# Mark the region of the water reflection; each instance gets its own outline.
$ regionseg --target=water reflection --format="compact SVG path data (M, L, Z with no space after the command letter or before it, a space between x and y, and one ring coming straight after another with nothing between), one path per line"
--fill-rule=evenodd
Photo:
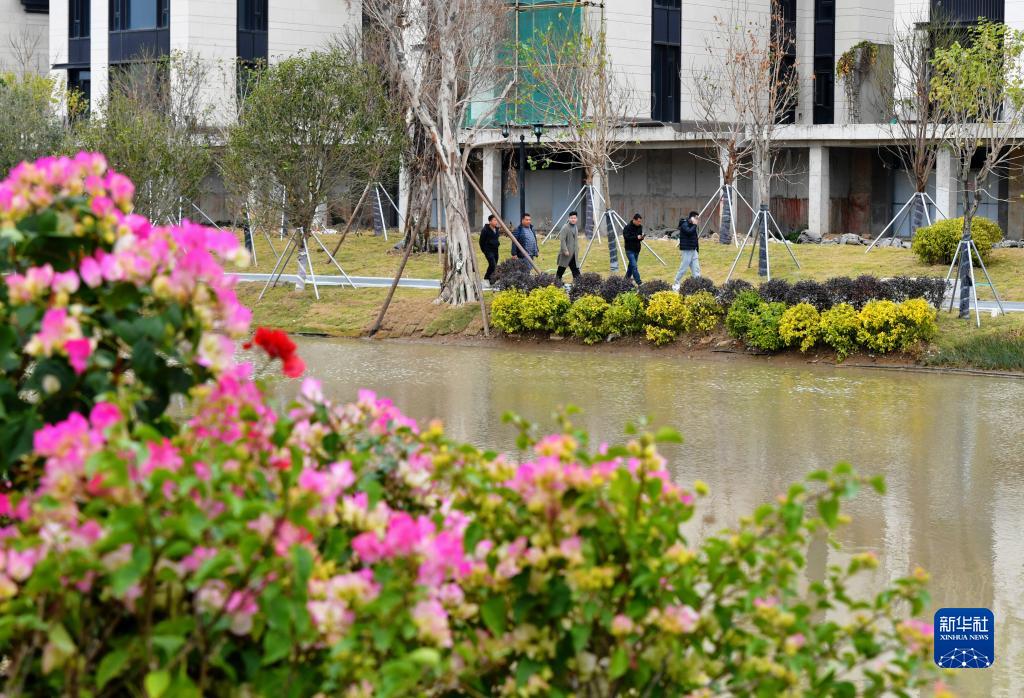
M958 682L966 695L1024 696L1024 550L1019 531L1024 518L1024 380L808 367L782 367L763 363L651 356L647 353L600 353L569 346L560 349L476 348L439 345L364 342L304 341L300 351L329 396L339 401L353 398L358 388L367 387L392 398L405 412L419 419L441 417L453 437L491 448L514 450L514 433L500 419L509 409L550 427L555 408L571 402L585 411L575 420L601 442L621 438L625 422L648 416L654 426L671 425L685 434L686 443L663 449L679 482L705 479L713 492L694 524L698 533L728 525L809 472L846 459L862 471L886 475L889 496L863 495L849 510L855 522L842 533L843 550L839 553L815 544L809 558L811 576L823 574L826 565L868 548L878 550L882 563L872 577L862 577L857 590L866 593L888 579L909 574L917 564L931 571L934 606L991 607L996 615L996 661L992 670L968 672ZM292 383L281 386L282 398L297 387Z

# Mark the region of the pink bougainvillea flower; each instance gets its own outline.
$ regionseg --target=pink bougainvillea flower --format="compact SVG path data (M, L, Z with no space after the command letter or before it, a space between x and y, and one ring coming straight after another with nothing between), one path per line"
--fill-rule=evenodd
M81 338L79 339L72 339L65 342L64 348L70 363L75 373L81 375L86 369L88 364L88 360L92 353L92 343L87 339Z
M91 409L89 420L95 429L102 430L120 421L122 416L120 408L113 404L108 402L99 402Z

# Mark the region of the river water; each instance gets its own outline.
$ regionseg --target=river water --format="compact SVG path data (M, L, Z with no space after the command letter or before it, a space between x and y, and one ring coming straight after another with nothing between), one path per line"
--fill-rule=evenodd
M706 481L712 490L694 521L696 535L728 526L812 471L848 461L863 473L885 475L889 492L884 498L865 492L846 509L854 522L839 533L844 548L837 553L823 545L812 548L808 564L818 571L855 553L875 549L882 563L872 575L859 577L859 590L867 595L887 580L910 574L918 564L931 572L934 607L989 607L996 616L996 657L992 669L963 671L954 682L963 696L1024 696L1024 379L778 364L751 360L729 360L587 350L580 347L480 347L360 341L301 340L299 351L332 400L350 400L364 386L388 397L413 418L442 418L451 437L498 450L514 450L514 431L500 419L510 410L551 428L555 409L570 402L584 410L573 421L589 430L594 442L622 440L625 423L647 416L652 427L671 426L684 433L685 444L663 447L677 482ZM294 381L280 386L281 398L297 389Z

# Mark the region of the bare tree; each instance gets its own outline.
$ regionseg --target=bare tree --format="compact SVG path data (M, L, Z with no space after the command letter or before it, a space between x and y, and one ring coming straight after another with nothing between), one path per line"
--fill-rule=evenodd
M772 0L770 14L745 19L737 12L730 18L716 18L716 35L714 45L725 52L720 65L731 65L729 77L735 84L724 93L733 102L724 104L744 125L751 161L756 201L760 206L757 216L765 234L758 234L758 240L767 239L768 215L772 181L783 174L776 165L780 148L777 139L778 126L787 120L796 103L798 92L797 65L792 59L796 28L786 21L777 0ZM760 244L759 275L768 276L767 244Z
M543 123L557 126L546 133L547 144L553 151L571 156L583 169L585 182L594 186L604 199L604 203L610 205L609 175L625 165L621 153L628 143L621 131L633 121L628 112L637 102L637 93L615 70L609 58L602 11L573 7L574 11L582 12L583 31L577 32L570 21L563 21L536 34L518 47L521 70L529 79L521 86L519 99L527 104ZM602 201L598 197L594 202L596 224L603 219Z
M726 52L731 56L742 49L734 44L745 37L736 30L722 31L738 24L735 12L727 21L719 22L717 35L705 37L705 51L709 59L704 66L693 70L693 104L696 110L696 127L712 145L709 159L719 168L722 178L719 241L723 244L731 244L735 201L734 186L738 179L751 175L750 157L752 142L749 137L744 111L748 95L739 93L744 84L746 66L741 61L720 61L722 44L728 47Z
M1001 23L980 21L968 29L963 41L954 41L946 47L936 47L931 63L933 68L932 87L935 100L943 108L948 124L944 142L955 158L964 205L963 232L960 250L960 318L969 318L969 294L973 256L970 250L972 237L971 226L988 183L1016 153L1012 147L1024 122L1024 77L1021 66L1024 55L1024 32L1010 28ZM983 156L979 169L972 168L979 150Z
M892 83L890 89L883 91L884 113L892 117L888 127L895 141L892 150L896 153L916 189L911 209L911 228L914 232L924 224L926 213L922 195L926 192L929 180L934 170L938 151L946 137L950 126L943 104L936 101L932 84L931 50L935 45L947 45L952 27L933 9L930 22L908 24L895 32L892 55ZM943 212L951 217L956 212Z
M470 155L477 133L505 97L512 85L511 76L497 55L499 46L506 40L508 5L500 0L365 0L364 12L388 47L388 65L400 88L411 119L417 122L428 136L436 154L440 187L447 223L447 272L442 281L441 297L454 305L478 301L480 296L479 273L472 242L465 177Z

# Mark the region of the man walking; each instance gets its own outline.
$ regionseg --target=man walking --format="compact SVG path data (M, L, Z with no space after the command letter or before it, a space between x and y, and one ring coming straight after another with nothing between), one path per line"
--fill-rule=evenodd
M561 285L566 268L571 269L574 284L581 274L577 264L576 258L578 250L578 229L577 225L578 217L577 212L573 211L569 214L567 223L563 225L559 233L559 253L557 261L557 269L556 276Z
M699 260L699 213L691 210L686 219L679 222L679 247L681 251L681 261L672 289L678 291L683 277L688 269L694 278L699 278L701 274Z
M628 266L625 276L626 280L632 278L637 287L642 283L638 268L638 257L644 237L642 223L642 217L639 213L635 213L631 221L623 230L624 247L628 262Z
M521 223L513 232L514 237L530 258L536 258L539 254L539 249L536 234L532 225L532 219L529 213L524 213L521 219ZM512 256L518 258L523 258L523 255L518 246L513 246L512 251ZM524 258L524 261L530 261Z
M484 278L486 281L491 282L499 258L500 238L498 231L498 225L496 216L492 214L488 216L487 222L483 227L480 233L479 246L484 255L488 265Z

